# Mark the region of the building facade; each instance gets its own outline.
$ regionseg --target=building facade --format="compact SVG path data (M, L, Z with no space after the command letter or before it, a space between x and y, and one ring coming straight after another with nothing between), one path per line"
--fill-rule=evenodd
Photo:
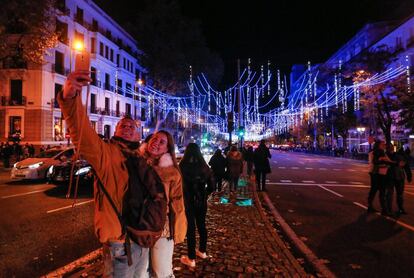
M108 138L112 136L117 122L125 115L129 115L140 122L141 115L145 115L145 108L139 98L140 88L138 80L145 71L139 64L138 58L141 53L137 46L137 41L95 4L89 0L59 0L56 9L56 30L59 35L59 41L56 47L50 50L44 65L34 65L28 64L21 67L8 67L4 65L0 68L0 142L15 136L20 136L23 142L28 142L36 145L51 144L59 144L67 139L69 135L59 107L56 101L57 94L61 91L67 75L75 68L75 44L83 45L85 51L90 53L91 61L90 66L92 82L88 87L83 89L82 96L83 101L86 105L91 124L97 132Z

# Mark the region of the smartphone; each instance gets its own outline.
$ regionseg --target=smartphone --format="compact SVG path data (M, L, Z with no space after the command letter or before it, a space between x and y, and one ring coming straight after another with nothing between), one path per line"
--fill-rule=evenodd
M77 52L75 59L75 71L90 71L90 56L89 52L83 51L78 53ZM81 82L84 80L79 80L77 81Z

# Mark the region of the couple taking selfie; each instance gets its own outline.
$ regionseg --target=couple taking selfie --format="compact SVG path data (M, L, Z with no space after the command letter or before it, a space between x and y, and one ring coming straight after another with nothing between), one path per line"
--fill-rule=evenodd
M197 144L190 143L179 166L176 162L173 138L169 132L163 130L155 132L145 143L139 145L139 135L136 122L128 116L121 119L117 124L114 135L108 142L103 141L91 126L81 96L82 88L91 82L90 73L86 68L87 64L83 70L78 68L67 76L63 90L58 96L58 101L76 149L92 166L96 175L94 187L95 215L95 234L103 245L104 263L103 277L174 277L172 262L174 245L182 243L187 235L188 256L181 257L181 263L194 268L196 256L202 259L206 259L207 232L205 222L207 207L207 195L214 191L214 182L210 169L205 162ZM199 248L196 250L195 230L197 226L200 236Z

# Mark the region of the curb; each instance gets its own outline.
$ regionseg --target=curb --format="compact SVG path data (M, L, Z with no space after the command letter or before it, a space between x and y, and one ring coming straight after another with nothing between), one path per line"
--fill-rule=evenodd
M330 278L336 278L335 274L331 272L328 268L313 252L296 234L290 227L273 205L268 196L267 193L263 192L263 198L270 210L273 216L280 225L286 234L290 239L299 251L305 256L309 263L311 263L315 270L321 274L325 277Z
M253 190L253 193L255 201L256 207L260 215L260 216L270 232L272 236L277 243L281 248L282 249L285 256L291 264L295 270L297 274L301 275L298 277L307 277L308 275L305 271L303 267L301 266L297 260L289 250L278 234L276 233L275 229L271 224L266 216L257 192L256 190ZM297 275L292 275L293 278Z
M47 278L62 277L70 273L74 273L80 271L79 267L80 268L86 269L88 267L99 257L101 256L102 252L102 248L100 248L66 265L47 274L43 276L40 277L43 278Z

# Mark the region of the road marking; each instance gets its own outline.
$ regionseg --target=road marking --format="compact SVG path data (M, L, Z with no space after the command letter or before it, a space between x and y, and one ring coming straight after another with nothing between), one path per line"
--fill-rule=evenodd
M401 221L394 218L388 216L384 216L377 212L376 214L380 216L382 216L388 220L392 222L394 222L412 231L414 231L414 226L409 225ZM352 202L356 205L366 210L367 209L368 209L367 207L357 202Z
M335 171L341 171L341 169L332 169Z
M286 167L282 166L280 167L277 168L279 169L286 169Z
M60 208L47 211L46 213L51 213L67 209L78 206L90 203L94 201L93 199L91 200L86 201L78 203L77 204L76 202L74 206L71 205L63 207Z
M331 184L336 184L339 182L335 181L327 181L324 183Z
M313 168L307 167L307 168L304 169L308 170L313 170Z
M279 180L283 183L292 183L292 181L290 180Z
M347 171L351 172L355 172L357 170L351 169L347 169Z
M315 181L309 181L304 180L304 181L301 182L305 183L315 183Z
M328 170L325 168L319 168L319 170Z
M344 197L344 196L340 194L325 187L321 185L319 185L317 186L335 195L340 197Z
M293 183L289 183L289 185L306 186L311 186L320 185L328 187L342 187L359 188L369 188L369 186L365 185L361 185L343 184L331 184L313 183L295 183L291 182ZM287 185L287 183L277 182L270 182L266 184L275 185Z
M295 170L300 168L298 167L291 167L291 169L295 169Z
M349 182L352 184L360 185L364 183L361 182Z
M50 189L51 188L49 188L45 189L39 190L28 192L17 194L5 196L0 197L3 199L5 199L9 198L22 196L29 195L37 193L43 192Z

